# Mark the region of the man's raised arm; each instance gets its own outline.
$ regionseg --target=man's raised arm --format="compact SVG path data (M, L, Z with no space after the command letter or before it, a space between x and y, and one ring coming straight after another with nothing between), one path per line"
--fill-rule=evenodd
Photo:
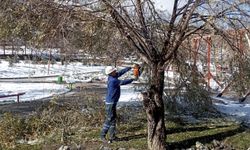
M119 78L121 76L130 70L131 70L131 67L127 67L117 72Z

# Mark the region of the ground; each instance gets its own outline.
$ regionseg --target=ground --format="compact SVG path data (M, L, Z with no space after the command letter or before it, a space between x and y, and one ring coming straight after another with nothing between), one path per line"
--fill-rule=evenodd
M6 112L10 112L16 115L20 115L21 116L25 115L29 115L33 112L40 108L40 107L49 103L51 99L55 98L52 96L53 97L44 98L39 100L31 101L27 101L19 103L0 104L0 113L1 115ZM84 94L89 95L97 94L103 96L105 95L106 89L104 83L86 83L82 84L78 84L74 85L75 87L75 89L70 92L68 92L59 96L61 102L68 102L69 99L73 100L74 97L80 98L80 95ZM78 104L81 105L81 102L84 103L83 101L78 101ZM76 88L77 86L77 90Z
M29 127L33 130L36 130L36 134L29 129L24 136L17 131L15 132L18 136L15 140L19 141L13 143L12 149L58 149L63 145L67 145L74 149L78 146L84 149L90 150L103 149L120 149L118 148L143 150L147 149L147 123L142 105L138 107L130 106L119 107L118 112L118 133L119 141L111 144L104 144L100 141L99 136L104 118L104 105L103 101L106 90L105 86L92 83L82 85L74 92L70 92L63 95L44 99L37 101L0 105L1 115L1 119L11 120L15 119L20 122L17 118L4 115L3 114L10 111L15 116L21 116L21 118L34 118L24 121L25 125L29 125L29 121L33 126ZM211 115L211 117L205 118L196 118L198 121L192 123L179 116L166 115L167 139L167 143L170 149L177 149L195 147L198 141L210 147L213 147L214 140L217 140L228 145L232 145L236 149L246 149L250 147L250 131L241 125L218 116ZM7 130L11 125L15 125L3 121L0 126L0 133L5 126ZM20 137L28 138L27 142L20 142ZM5 140L0 137L1 143L11 140ZM37 122L32 121L37 118L39 118ZM26 126L23 130L27 130ZM38 132L42 130L42 133ZM33 146L31 144L33 140Z

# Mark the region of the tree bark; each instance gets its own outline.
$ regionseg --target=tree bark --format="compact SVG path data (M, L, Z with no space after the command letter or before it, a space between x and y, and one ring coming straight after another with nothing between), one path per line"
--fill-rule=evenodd
M162 95L163 97L164 79L164 70L162 66L163 65L153 65L151 69L151 73L150 77L151 81L150 82L150 86L149 90L145 93L143 94L144 98L143 97L143 102L147 117L148 129L148 146L150 150L165 150L166 148L166 130L164 120L164 105Z

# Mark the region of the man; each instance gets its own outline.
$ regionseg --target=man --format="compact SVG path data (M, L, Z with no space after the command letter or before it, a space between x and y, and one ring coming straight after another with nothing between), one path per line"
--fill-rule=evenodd
M110 135L110 139L109 143L111 143L113 141L117 140L116 135L115 137L116 127L116 107L118 100L119 102L120 94L120 87L121 85L125 85L130 83L135 80L134 79L130 79L120 80L118 78L130 70L131 70L131 67L127 67L118 72L117 73L116 68L109 66L105 69L105 72L108 76L107 89L106 102L105 100L106 109L105 107L106 113L106 119L103 126L101 133L101 139L103 142L107 142L106 138L106 134L107 134L109 130Z

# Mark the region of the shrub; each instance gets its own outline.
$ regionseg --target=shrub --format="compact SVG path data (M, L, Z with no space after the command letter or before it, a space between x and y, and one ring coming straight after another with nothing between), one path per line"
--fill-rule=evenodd
M3 117L0 121L0 142L2 147L15 147L16 142L19 138L20 139L24 138L27 133L27 128L26 124L25 119L16 117L9 113L5 113Z

